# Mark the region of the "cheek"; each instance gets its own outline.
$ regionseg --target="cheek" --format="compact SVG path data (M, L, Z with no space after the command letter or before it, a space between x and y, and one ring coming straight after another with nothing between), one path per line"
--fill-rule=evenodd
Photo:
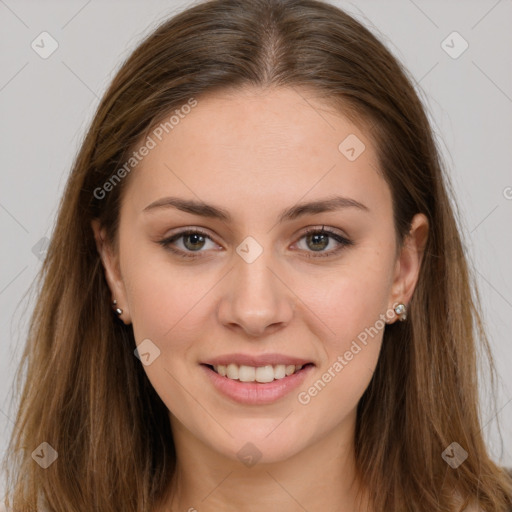
M311 282L305 283L300 292L302 297L307 297L306 304L313 313L317 327L322 325L322 358L319 378L311 388L300 390L305 393L304 400L297 400L304 405L310 401L330 415L329 409L334 402L340 405L336 410L346 412L356 405L371 379L378 360L386 320L392 317L386 317L391 284L390 271L392 264L391 252L383 254L375 249L361 252L333 274L331 279L322 279L322 287L313 287Z
M330 294L329 301L324 294L317 310L322 312L321 317L329 328L323 330L322 359L319 371L320 382L316 387L319 392L328 386L330 390L323 395L325 408L334 400L341 405L340 410L346 410L355 405L367 386L376 367L380 350L385 323L385 294L376 292L375 288L368 289L366 293L359 293L359 286L346 283L335 293ZM315 396L315 390L311 390L311 395Z
M323 312L322 319L330 328L323 330L324 336L322 342L322 360L314 379L298 391L296 398L304 419L303 428L313 435L316 430L316 418L321 418L324 423L323 428L328 429L342 423L355 409L360 399L370 382L378 362L385 325L385 311L386 296L384 292L373 287L364 288L361 281L343 281L338 290L318 297L318 310Z
M191 319L201 308L201 301L215 285L215 279L211 272L197 272L183 266L173 264L162 248L162 255L154 251L145 251L134 248L125 262L124 278L136 341L151 336L156 340L163 340L172 337L173 330L182 330L191 323Z
M330 276L323 276L321 280L304 279L297 281L294 289L319 321L325 325L325 332L330 342L325 345L331 352L344 350L347 345L361 333L375 325L379 318L386 313L390 294L392 281L391 276L392 261L388 254L383 254L375 250L362 251L347 259L345 264L334 270ZM382 326L380 321L376 327Z

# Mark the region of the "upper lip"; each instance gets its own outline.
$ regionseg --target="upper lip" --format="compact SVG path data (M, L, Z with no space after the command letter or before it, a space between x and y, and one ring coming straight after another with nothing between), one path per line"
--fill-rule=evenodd
M313 362L309 360L297 357L275 353L256 355L253 355L236 353L218 356L207 360L201 364L211 365L212 366L233 364L257 367L269 365L305 365L309 363L313 364Z

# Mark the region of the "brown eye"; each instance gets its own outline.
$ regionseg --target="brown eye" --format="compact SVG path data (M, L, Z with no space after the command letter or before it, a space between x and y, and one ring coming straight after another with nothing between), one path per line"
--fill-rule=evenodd
M308 246L314 251L323 250L329 245L329 235L322 233L317 233L306 236L306 242Z
M333 231L326 230L322 227L308 230L301 238L300 240L305 239L306 250L304 248L305 255L308 257L327 257L336 254L345 247L354 245L354 242ZM324 250L331 245L335 246L328 251ZM318 253L316 254L307 254L309 253ZM330 242L334 240L334 244Z
M193 251L199 249L203 248L205 241L205 237L200 234L196 233L190 233L192 234L181 235L184 241L183 243L186 248Z
M303 234L300 240L305 239L306 249L301 249L307 257L327 257L336 254L345 247L355 244L350 240L333 231L317 228L310 230ZM199 258L205 251L201 250L206 247L208 241L215 245L211 237L207 234L198 230L187 230L175 234L165 239L158 242L161 246L183 258ZM325 250L332 245L335 246L329 250ZM179 247L179 243L180 239L182 247Z
M195 258L200 257L201 253L206 252L201 250L207 245L208 240L217 248L218 248L209 235L199 230L187 230L175 234L158 242L161 245L166 249L176 254L185 258ZM179 241L182 240L181 245L183 247L179 247Z

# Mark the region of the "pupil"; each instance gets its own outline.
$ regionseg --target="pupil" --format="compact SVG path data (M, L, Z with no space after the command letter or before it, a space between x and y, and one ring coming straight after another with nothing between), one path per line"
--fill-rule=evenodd
M319 250L323 249L328 245L324 242L328 242L327 237L327 235L321 234L314 234L307 237L311 240L314 240L313 245L320 243L321 244L321 248L320 246ZM322 241L318 242L319 238L320 239L322 238L324 243L322 245Z
M196 234L190 234L185 237L185 246L190 249L194 249L201 248L196 245L199 244L204 243L204 238L202 235ZM187 240L192 240L193 238L192 244L186 244ZM192 247L188 247L188 245L192 245Z

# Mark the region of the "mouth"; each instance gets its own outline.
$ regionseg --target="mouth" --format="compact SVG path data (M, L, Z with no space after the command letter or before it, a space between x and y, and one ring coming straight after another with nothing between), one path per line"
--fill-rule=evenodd
M204 371L206 378L221 395L237 403L246 405L257 406L269 405L291 395L292 391L303 385L311 377L315 364L300 360L287 358L286 364L279 364L279 360L283 362L283 358L265 357L267 361L254 361L249 358L237 357L240 364L232 363L226 358L199 364ZM259 366L251 366L246 363L259 364Z
M258 366L239 365L234 363L213 365L204 363L202 364L218 375L224 378L240 382L266 384L292 376L305 371L308 368L314 366L314 363L309 363L297 365L291 364L281 364Z

